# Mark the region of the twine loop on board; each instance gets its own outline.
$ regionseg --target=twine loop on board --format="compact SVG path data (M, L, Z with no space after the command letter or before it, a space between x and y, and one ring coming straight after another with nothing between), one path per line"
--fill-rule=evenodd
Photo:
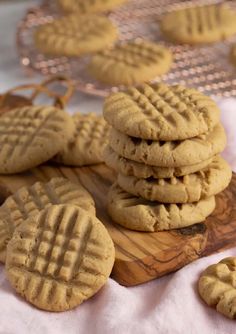
M35 100L39 95L44 94L48 96L49 98L53 99L53 105L59 108L64 109L67 103L68 103L74 92L74 84L70 79L65 76L61 75L57 75L49 78L45 80L38 84L26 84L17 86L10 89L3 94L0 99L0 105L4 105L4 103L13 93L21 91L33 90L32 94L28 98L29 102L33 104ZM57 92L49 88L48 86L55 83L59 83L66 88L64 94L57 93Z

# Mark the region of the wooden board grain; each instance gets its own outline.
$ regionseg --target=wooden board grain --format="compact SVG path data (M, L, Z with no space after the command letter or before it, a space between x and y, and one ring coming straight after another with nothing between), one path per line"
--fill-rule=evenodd
M203 223L190 227L169 232L161 232L151 233L130 231L112 222L107 213L106 208L106 196L109 188L116 177L115 172L102 164L98 166L77 168L61 167L53 165L46 165L38 167L26 173L12 176L0 176L0 199L3 200L22 186L33 184L36 180L47 181L54 176L64 176L75 182L79 180L93 196L96 202L97 216L106 226L114 242L116 250L116 259L112 274L113 278L124 286L131 286L146 282L174 271L199 258L235 245L236 235L236 174L234 174L230 186L222 193L217 196L217 202L216 209L212 215Z

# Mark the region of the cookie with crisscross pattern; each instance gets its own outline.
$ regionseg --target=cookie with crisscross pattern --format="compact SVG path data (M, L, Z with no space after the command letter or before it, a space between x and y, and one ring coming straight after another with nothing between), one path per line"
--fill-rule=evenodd
M104 285L110 274L114 261L114 248L113 243L105 227L95 216L76 206L70 205L53 205L22 223L15 231L12 238L9 243L7 249L6 270L7 276L13 288L29 302L41 309L52 311L64 311L75 307L93 295Z
M132 230L153 232L186 227L203 221L211 214L215 207L215 198L214 197L207 198L195 203L179 204L165 204L157 202L153 202L146 200L141 197L137 197L125 191L115 183L111 188L108 194L108 211L113 220L117 223Z
M210 306L215 307L217 311L232 319L236 319L236 257L229 257L220 261L219 263L211 265L203 271L199 280L198 284L198 288L200 295L205 302Z
M79 16L75 14L71 14L71 15L56 19L50 23L40 26L36 31L34 36L36 47L44 53L47 54L62 56L78 56L98 51L110 46L116 40L118 35L117 30L110 20L106 17L95 15L89 15Z
M41 210L54 204L73 204L82 208L94 214L95 214L95 204L91 196L83 186L79 182L74 183L64 178L57 177L52 179L47 183L38 182L29 187L23 187L6 199L6 200L0 208L0 262L5 262L6 250L7 243L11 238L16 227L29 217L35 215Z
M58 2L62 9L67 12L76 12L80 14L103 12L113 9L113 8L122 4L126 2L128 0L76 0L58 0Z
M108 142L109 138L110 127L106 121L104 120L103 116L92 113L84 114L76 113L73 117L74 122L76 127L76 133L74 139L53 159L56 161L63 164L68 165L80 166L96 164L104 162L103 153L104 149Z
M181 140L199 135L211 130L219 122L220 112L216 104L211 98L204 95L194 89L187 88L179 85L169 86L163 83L146 85L135 88L130 88L125 91L112 94L105 100L104 109L104 117L108 123L118 130L128 135L144 139L163 140Z
M91 74L98 80L111 85L132 85L152 80L156 77L165 73L170 69L172 62L172 53L165 47L155 43L143 40L138 42L132 42L116 45L114 48L105 50L93 56L88 68Z
M176 42L191 44L210 43L225 39L230 36L234 35L236 32L236 12L224 5L220 4L211 4L213 5L198 6L185 8L167 13L163 18L161 24L161 28L163 32L167 37Z
M41 164L51 158L66 146L67 142L73 137L75 130L74 124L70 116L62 110L51 106L29 106L27 107L17 108L0 116L0 173L5 174L9 174L21 172Z
M198 172L180 177L176 178L176 177L164 179L156 179L152 178L144 179L139 179L133 176L126 176L118 173L118 179L117 181L120 187L136 196L140 196L148 200L157 201L164 203L189 203L196 202L200 200L217 194L224 190L229 184L232 177L232 170L225 160L218 156L214 158L210 165Z

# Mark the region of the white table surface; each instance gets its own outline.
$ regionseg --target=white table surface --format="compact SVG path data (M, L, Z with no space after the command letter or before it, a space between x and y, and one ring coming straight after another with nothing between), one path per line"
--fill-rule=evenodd
M236 254L236 247L226 252L201 259L170 275L137 287L127 288L121 286L111 279L99 293L81 306L74 310L60 314L55 314L41 311L34 308L14 293L6 279L4 271L4 266L0 265L0 334L98 334L185 334L236 334L235 324L208 307L199 299L196 287L196 283L200 273L206 266L219 261L223 257ZM9 1L0 1L0 93L13 86L23 83L29 83L33 81L40 80L40 76L27 77L25 70L20 67L15 44L15 33L17 24L29 6L33 5L38 1ZM228 145L224 155L236 171L236 100L230 99L219 102L222 112L222 120L227 130L228 138ZM102 99L78 93L74 102L73 108L82 112L92 111L101 112L102 108Z

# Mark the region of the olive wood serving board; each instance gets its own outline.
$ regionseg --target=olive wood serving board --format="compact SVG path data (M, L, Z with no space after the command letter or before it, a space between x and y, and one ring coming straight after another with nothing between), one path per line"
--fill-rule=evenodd
M132 286L146 282L174 271L199 258L236 245L236 175L234 173L230 186L222 193L217 196L217 204L214 213L203 223L186 228L164 232L149 233L145 232L137 232L126 229L112 222L106 211L106 196L109 188L116 177L115 173L103 164L97 166L77 168L64 167L52 165L43 165L23 174L7 176L0 175L0 197L1 201L14 192L22 186L33 184L36 180L47 181L52 177L63 176L75 182L79 180L83 185L93 196L96 202L97 216L106 226L114 242L116 250L116 258L112 276L119 283L126 286Z

